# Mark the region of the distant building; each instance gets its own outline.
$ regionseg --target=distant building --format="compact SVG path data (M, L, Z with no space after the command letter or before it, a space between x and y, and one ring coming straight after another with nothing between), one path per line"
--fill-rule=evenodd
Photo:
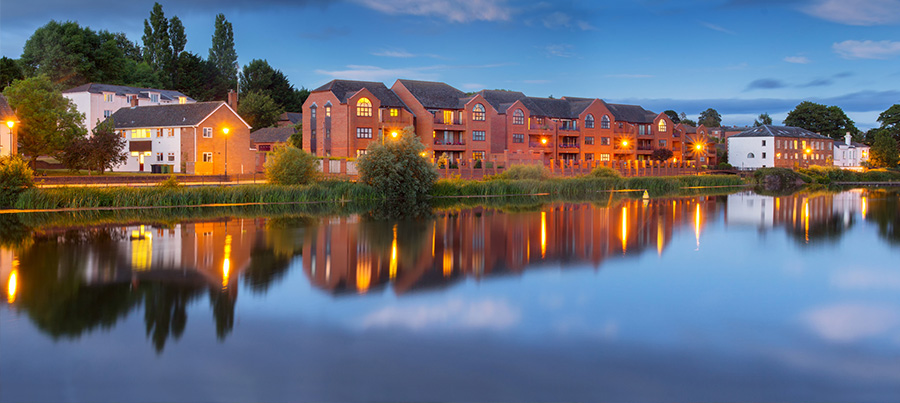
M272 127L260 129L255 131L250 134L251 147L257 151L256 162L256 172L265 172L264 166L267 159L267 153L272 151L277 147L285 145L289 140L292 135L296 133L296 129L292 126L284 126L282 127Z
M729 163L737 168L752 169L767 167L782 167L786 168L805 167L813 165L831 166L833 159L833 139L798 127L763 125L743 132L728 138L728 151Z
M71 100L75 103L77 110L85 115L84 125L90 133L99 121L104 121L122 107L194 103L195 100L178 91L124 86L96 83L88 83L62 92L63 96Z
M127 142L128 160L113 171L142 172L151 172L152 165L166 165L176 172L192 174L217 175L227 173L231 174L250 173L256 170L256 151L250 148L250 127L226 102L195 103L131 107L120 109L111 116L115 123L115 129Z
M302 113L296 112L283 112L279 117L276 125L280 127L289 126L293 126L297 124L302 122Z
M17 127L19 121L13 110L8 103L7 98L0 94L0 156L16 155L18 151Z
M870 147L864 144L851 141L851 135L847 132L844 142L834 142L834 165L843 168L861 168L863 163L868 161L869 155Z
M720 127L714 127L708 128L709 136L718 138L719 140L726 141L730 137L741 133L748 130L753 129L753 127L747 126L722 126Z

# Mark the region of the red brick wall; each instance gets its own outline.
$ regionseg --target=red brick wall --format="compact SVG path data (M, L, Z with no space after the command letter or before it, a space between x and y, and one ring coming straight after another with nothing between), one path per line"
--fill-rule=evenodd
M227 144L227 171L230 174L251 173L256 171L255 150L250 149L250 130L231 109L223 106L202 122L196 129L197 148L195 153L191 153L189 158L196 158L194 173L199 174L224 174L226 168L225 159ZM213 138L203 138L202 133L204 126L213 128ZM213 152L213 159L211 163L202 161L203 152ZM227 127L229 132L226 136L222 130ZM185 138L183 134L182 139L184 144ZM189 133L192 139L194 133Z

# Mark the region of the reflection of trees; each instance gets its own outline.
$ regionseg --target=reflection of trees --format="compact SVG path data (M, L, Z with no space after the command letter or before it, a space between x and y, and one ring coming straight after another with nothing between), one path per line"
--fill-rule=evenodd
M0 247L19 247L24 245L31 239L31 229L22 223L16 215L10 214L0 214Z
M835 243L839 242L844 233L854 226L855 220L852 216L845 225L840 214L833 213L822 217L811 218L807 228L803 223L789 227L788 234L792 236L795 240L803 244Z
M217 338L221 341L233 330L236 298L229 290L220 290L210 289L209 293L210 303L215 321Z
M867 219L877 222L879 235L892 245L896 245L900 244L900 195L894 193L889 197L882 197L876 196L870 199L868 209L868 214Z
M187 306L201 294L202 287L191 285L151 283L141 285L138 290L144 297L145 312L144 317L147 335L152 341L157 353L161 353L170 334L176 341L181 338L187 322Z

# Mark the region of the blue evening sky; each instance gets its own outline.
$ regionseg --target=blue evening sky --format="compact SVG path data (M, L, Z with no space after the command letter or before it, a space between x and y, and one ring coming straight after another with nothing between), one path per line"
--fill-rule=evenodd
M801 101L807 100L841 107L863 130L877 125L877 116L900 99L900 0L678 0L592 1L472 0L202 0L194 1L161 1L167 17L178 15L185 24L188 37L187 50L207 57L215 15L221 11L234 26L236 49L242 66L254 59L267 59L270 64L286 73L294 85L312 89L334 78L382 81L390 85L398 78L442 81L466 91L497 88L518 90L532 96L566 96L597 97L612 102L637 103L657 113L670 108L694 118L709 106L724 115L724 124L750 124L761 112L769 112L778 124ZM110 0L81 1L61 0L36 0L0 2L0 54L18 59L29 35L50 20L73 20L93 28L124 32L133 40L139 42L153 2Z

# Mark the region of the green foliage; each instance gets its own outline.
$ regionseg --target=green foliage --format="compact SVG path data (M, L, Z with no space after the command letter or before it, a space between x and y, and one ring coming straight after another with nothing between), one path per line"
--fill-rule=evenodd
M294 125L295 132L288 138L288 143L294 147L302 150L302 121Z
M759 117L755 120L754 125L754 127L756 127L764 125L770 125L774 122L768 113L763 113L759 115Z
M565 198L590 199L608 195L608 191L630 189L646 190L653 196L677 193L688 187L719 186L743 186L743 182L738 176L718 175L664 177L634 177L630 178L612 177L595 177L588 175L583 177L565 178L552 178L543 180L525 179L520 180L498 179L487 181L478 181L455 179L443 179L436 182L432 194L437 197L446 196L522 195L531 195L544 193Z
M29 188L33 187L33 171L22 158L16 155L0 157L0 207L9 207L13 206L18 198L20 193Z
M186 35L184 31L184 27L181 21L177 16L173 16L169 22L169 35L172 48L172 54L173 58L176 58L183 52L187 42Z
M665 161L673 157L674 154L672 150L665 148L660 148L654 150L651 155L651 159L659 161Z
M777 168L772 167L768 168L760 168L755 171L752 179L755 184L763 186L770 190L790 188L813 182L813 178L806 174L800 173L788 168Z
M621 174L616 170L612 168L608 167L598 166L591 171L589 175L595 178L621 178Z
M371 143L366 153L358 159L358 166L360 181L371 186L386 199L411 201L419 199L428 194L438 176L436 169L428 160L421 155L425 150L425 146L419 140L414 131L414 127L410 126L403 129L398 138L385 139L384 144L376 142Z
M673 123L677 125L677 124L681 123L681 120L678 114L678 113L673 110L665 110L667 111L662 112L667 115Z
M533 165L516 165L512 165L505 171L492 177L491 179L508 180L545 180L550 178L550 173L548 169L541 164Z
M20 80L24 78L24 74L17 61L4 56L5 57L0 58L0 91L11 84L15 80Z
M212 45L209 51L208 61L212 63L225 79L228 84L228 88L234 88L236 83L238 70L236 65L238 57L234 47L233 27L231 23L227 21L224 15L220 13L216 16L214 33L212 37Z
M159 3L155 3L151 11L149 20L144 19L144 34L142 38L144 44L143 53L144 61L150 65L154 71L159 71L168 69L172 60L172 50L169 32L169 21L165 16L162 7Z
M900 104L895 104L880 114L877 121L881 123L881 129L887 129L892 135L896 136L900 135Z
M812 166L806 169L800 169L799 172L809 176L815 183L822 184L831 184L835 182L877 182L900 181L900 171L884 169L876 169L859 172L848 170L843 170L837 167Z
M257 91L252 91L244 97L238 105L237 113L255 130L266 127L274 126L277 122L283 110L273 99L264 93Z
M726 162L721 162L717 165L717 169L724 170L730 170L734 168L732 165Z
M875 136L875 140L870 150L870 157L869 161L872 166L877 167L893 168L897 167L900 151L897 140L886 130L882 130Z
M680 123L688 126L692 126L697 127L697 122L694 121L685 117L683 117L680 119Z
M270 183L281 185L291 185L304 184L314 181L317 175L316 164L316 157L298 148L291 146L284 146L282 147L276 147L274 151L269 154L265 166L265 171L266 177Z
M56 154L64 149L66 145L77 139L85 136L86 131L81 125L84 115L78 112L73 102L61 95L46 75L40 75L15 82L3 91L11 107L16 110L21 125L17 128L20 152L29 156L32 164L40 156Z
M707 127L717 127L721 126L722 117L716 110L712 108L708 108L708 109L700 113L698 123Z
M240 90L242 96L258 91L269 96L283 109L287 111L294 112L301 111L303 101L299 92L290 83L286 76L280 71L270 66L266 60L253 59L249 64L244 66L241 73Z
M177 188L181 185L180 184L176 175L172 174L165 180L159 183L158 186L162 188L167 188L171 189L173 188Z
M126 139L116 134L114 128L114 123L111 118L95 126L92 137L83 137L75 139L69 143L57 157L70 169L74 171L86 169L102 174L105 170L110 169L126 161L127 156L124 150L127 143Z
M854 122L847 117L843 110L837 106L826 106L808 101L804 101L797 105L794 110L788 113L787 117L784 121L784 125L804 128L804 129L830 137L837 140L842 140L846 132L856 133L859 130L854 126Z

